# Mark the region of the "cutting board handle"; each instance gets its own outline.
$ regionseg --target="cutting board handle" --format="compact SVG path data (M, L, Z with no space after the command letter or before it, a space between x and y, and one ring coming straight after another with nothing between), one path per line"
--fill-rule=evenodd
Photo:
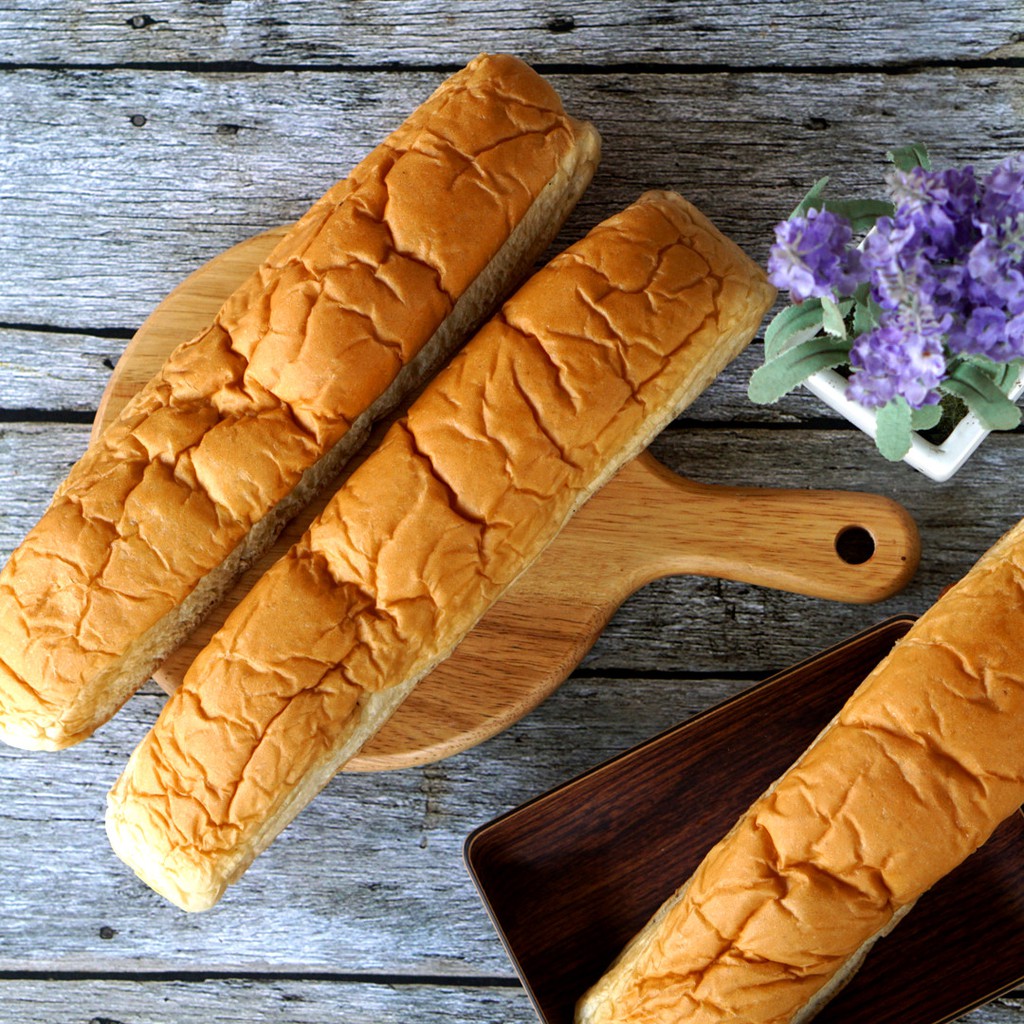
M904 507L886 497L860 492L734 487L702 484L677 476L647 453L625 468L626 477L617 481L621 496L645 513L630 537L639 577L628 584L632 588L664 575L693 574L713 576L845 602L864 603L879 601L903 589L915 573L921 552L917 525Z

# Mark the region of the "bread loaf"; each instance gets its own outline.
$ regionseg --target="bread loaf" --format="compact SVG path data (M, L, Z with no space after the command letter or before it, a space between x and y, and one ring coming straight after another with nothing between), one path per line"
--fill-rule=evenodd
M591 180L600 142L594 129L567 116L555 91L526 65L512 57L484 55L444 83L423 106L304 215L252 277L227 301L211 326L182 346L71 471L49 508L0 574L0 739L24 747L59 748L80 740L113 714L253 559L267 549L282 527L364 442L372 422L423 383L531 268Z
M199 656L109 795L107 827L115 851L152 887L189 911L208 908L291 819L374 733L420 678L449 653L509 584L537 557L579 505L690 402L753 336L775 293L760 270L688 203L672 193L651 193L598 227L529 280L433 382L332 500L298 544L261 579Z
M578 1024L668 1024L726 1022L777 1024L809 1021L850 978L876 940L890 930L922 894L982 845L998 825L1024 802L1024 585L1024 522L985 555L957 586L940 598L866 680L807 752L745 815L644 928L578 1005Z

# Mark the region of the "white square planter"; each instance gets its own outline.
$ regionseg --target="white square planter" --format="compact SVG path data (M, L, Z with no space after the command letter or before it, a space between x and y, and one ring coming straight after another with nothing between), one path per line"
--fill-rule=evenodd
M974 413L967 413L941 445L932 444L915 432L911 437L911 448L903 461L935 481L946 481L958 470L981 443L990 431L982 425ZM845 397L848 380L834 370L824 370L810 376L804 383L811 392L870 436L875 437L877 428L875 412ZM1016 400L1024 391L1024 372L1021 372L1009 393L1009 399Z

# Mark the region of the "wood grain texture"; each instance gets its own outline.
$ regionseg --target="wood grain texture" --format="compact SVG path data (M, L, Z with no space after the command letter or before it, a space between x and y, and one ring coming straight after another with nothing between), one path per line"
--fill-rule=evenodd
M911 510L921 530L923 561L908 589L879 605L841 605L736 583L687 577L656 581L626 601L597 641L583 665L591 671L718 671L771 672L808 655L829 639L859 631L885 615L905 612L920 614L946 586L958 579L995 540L1024 514L1019 498L1006 482L1024 474L1024 434L991 435L965 469L946 484L936 485L902 464L888 465L859 431L714 427L668 430L651 445L653 454L671 469L701 482L857 489L889 496ZM85 448L89 427L75 424L0 424L0 479L16 481L0 519L0 557L6 558L44 509L56 485ZM971 509L971 514L948 515L950 508Z
M918 565L919 543L915 525L903 508L875 495L837 491L792 491L699 485L667 472L651 457L640 457L625 467L574 518L537 561L484 616L451 656L425 677L375 737L345 765L345 771L381 771L428 763L467 749L513 724L547 698L581 661L620 604L643 585L670 574L690 574L727 579L839 601L870 603L896 594L908 584ZM301 531L306 514L283 535L285 541L246 574L232 593L154 675L165 689L176 690L195 656L264 570ZM837 554L836 539L849 527L869 532L876 542L873 557L861 564L848 564Z
M582 663L590 671L617 672L640 666L649 671L772 671L808 655L830 639L855 632L884 616L901 612L920 614L944 587L958 579L995 540L1024 514L1019 495L1005 483L1024 474L1024 434L992 435L964 469L948 484L936 485L902 464L891 465L876 454L870 441L855 430L799 430L715 426L668 430L655 441L651 452L670 469L702 483L848 489L877 493L894 498L912 511L922 534L922 564L907 590L877 606L846 605L725 581L688 576L655 581L625 602ZM0 557L6 558L44 509L58 483L87 444L87 424L0 424L0 479L15 481L0 522Z
M0 219L0 245L14 268L0 295L0 323L133 329L184 275L236 242L298 216L440 82L442 73L218 73L25 70L0 76L0 105L8 114L0 160L7 195ZM1017 69L933 69L904 74L626 74L550 76L571 111L593 119L604 137L604 157L593 184L555 245L561 248L650 187L671 187L685 195L758 260L765 258L774 222L787 214L815 177L832 172L836 196L881 191L885 148L914 138L929 144L938 162L972 160L982 167L1024 147L1024 77Z
M56 419L67 412L95 414L114 367L127 345L126 339L36 330L11 329L0 326L0 411L41 410L52 412ZM800 390L769 409L753 405L747 397L747 383L752 372L762 359L761 345L756 342L742 353L716 381L714 393L699 398L686 412L687 421L725 423L793 423L827 419L834 414L807 391Z
M678 679L575 679L521 724L481 748L432 767L373 777L339 777L261 861L265 859L212 915L194 918L176 912L134 879L112 858L102 834L102 788L156 710L151 693L133 700L119 718L57 767L52 758L2 755L3 794L0 837L9 853L2 871L0 971L186 972L379 974L389 976L509 977L509 967L460 863L461 838L482 822L745 688L745 680ZM55 827L65 841L59 861L52 854ZM79 908L69 921L68 906Z
M462 840L475 826L746 686L746 679L574 679L519 725L478 748L435 765L379 775L339 775L212 912L198 916L182 914L135 879L110 851L103 829L104 794L162 703L162 696L150 691L135 696L114 720L85 743L54 759L0 748L0 841L9 852L0 869L0 971L97 971L330 972L398 976L509 977L510 967L461 861ZM59 830L60 855L54 855L55 830ZM111 939L101 937L104 927L117 932Z
M87 412L95 409L125 341L88 335L0 328L0 411L33 410L56 412Z
M364 1021L376 1024L407 1024L411 1019L426 1024L448 1024L452 1021L472 1021L482 1024L527 1024L535 1018L525 993L511 982L507 987L431 984L288 979L254 980L254 978L151 981L101 980L89 981L0 981L0 1003L4 1008L4 1020L21 1024L53 1024L72 1021L76 1024L187 1024L332 1024L344 1021ZM999 1017L986 1019L984 1024L1003 1024Z
M784 5L767 0L739 3L723 0L659 0L610 4L601 0L572 0L560 3L529 0L517 5L514 17L496 0L416 0L400 3L383 0L347 0L313 7L298 0L243 5L241 10L220 3L190 4L183 0L148 0L125 3L45 0L28 10L5 8L0 14L0 56L4 61L79 63L252 61L267 64L431 65L466 62L482 50L515 52L530 62L584 62L593 67L628 62L757 65L817 65L917 61L937 58L979 59L997 53L1017 53L1024 17L1014 0L994 0L985 12L947 0L927 4L905 0L864 7L852 19L843 8L799 0Z
M375 1024L407 1024L411 1019L428 1024L472 1021L476 1024L535 1024L537 1018L525 993L518 986L494 987L290 979L245 979L226 979L150 981L99 980L65 981L27 980L0 981L0 999L10 1015L6 1019L23 1024L167 1024L171 1011L177 1024L294 1024L338 1024L342 1022L371 1021ZM1022 997L1007 996L961 1018L962 1024L1016 1024L1022 1010Z
M349 0L213 3L22 0L0 8L0 247L0 559L20 540L87 441L86 423L17 422L18 418L83 419L96 405L122 342L98 332L131 332L184 274L236 241L298 215L442 79L440 68L485 48L508 49L562 71L552 77L571 107L599 122L606 156L593 188L557 244L566 243L647 187L667 185L685 193L761 260L773 225L819 174L833 173L837 195L877 188L885 147L920 137L943 163L971 159L982 166L1023 147L1022 9L1016 0L897 0L856 11L797 0L525 3L512 8L486 0ZM896 497L915 512L924 540L922 569L909 591L880 607L854 607L693 577L654 582L624 604L575 676L534 713L480 748L428 768L335 781L213 916L193 920L173 912L113 863L100 824L103 794L164 699L152 684L87 745L56 759L0 751L0 972L0 1019L45 1023L184 1021L478 1020L522 1024L536 1019L463 872L458 847L473 826L891 612L919 612L1023 512L1021 435L991 437L954 481L939 487L876 456L867 441L802 393L766 409L750 405L744 391L758 353L751 348L686 415L691 428L664 433L654 451L672 469L711 482L862 488ZM1021 1024L1024 992L967 1015L970 1024ZM61 982L32 972L84 971ZM145 969L170 973L167 980L130 977Z
M334 784L283 839L228 911L202 926L183 921L113 865L101 833L102 795L155 712L159 697L134 702L90 746L102 763L84 767L77 759L29 764L13 756L3 769L10 808L0 838L16 855L9 867L20 879L15 906L0 904L16 938L0 946L9 968L27 963L83 970L126 961L140 970L199 961L233 969L328 968L320 942L326 931L331 949L347 949L346 969L502 973L502 957L460 876L459 841L474 825L690 713L697 685L711 703L743 687L744 680L695 682L687 673L770 671L811 653L831 638L872 623L881 609L857 609L736 586L689 579L646 590L623 608L599 642L590 665L626 675L634 665L678 674L672 680L578 678L512 731L470 754L428 769L398 773L377 786ZM747 430L672 431L658 440L659 456L694 475L742 481L753 467L775 478L898 488L923 520L927 576L888 608L921 611L1015 515L1015 500L1000 483L1020 472L1020 437L993 437L956 483L936 488L902 466L889 466L865 449L858 458L856 433ZM83 444L87 428L41 425L7 431L13 442L6 450L19 467L49 466L56 431L66 445ZM80 929L67 930L60 906L41 914L40 892L57 885L70 890L74 903L93 908ZM948 507L976 507L972 493L993 495L970 530L949 520ZM53 819L67 819L69 807L85 814L85 820L60 826L65 850L59 869L51 857ZM127 935L125 947L97 938L104 925ZM40 505L57 480L38 475ZM246 925L252 914L264 923L256 937ZM70 789L54 791L53 770ZM316 935L310 946L296 935ZM799 464L791 457L798 441Z

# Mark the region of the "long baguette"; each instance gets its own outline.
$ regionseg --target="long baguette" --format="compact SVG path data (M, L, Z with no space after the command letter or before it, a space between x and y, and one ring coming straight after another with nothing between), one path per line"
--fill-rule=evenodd
M743 817L663 906L577 1006L578 1024L708 1024L728 1021L755 1024L804 1024L851 978L875 941L889 932L920 896L983 844L999 824L1024 803L1024 627L1024 522L993 547L962 580L925 613L890 655L873 671L808 751Z
M201 653L109 795L107 826L113 848L147 883L186 910L205 910L372 735L424 674L449 653L509 584L537 557L579 505L690 402L750 340L775 294L760 270L688 203L672 193L651 193L601 225L531 278L430 386L342 488L300 542L264 576Z
M78 742L110 717L251 562L268 548L283 526L365 441L372 424L428 378L528 271L557 231L593 176L600 148L596 130L567 116L555 91L525 64L511 57L483 55L443 84L404 124L316 203L199 336L178 348L157 376L71 471L48 509L0 574L0 738L14 745L54 749Z

